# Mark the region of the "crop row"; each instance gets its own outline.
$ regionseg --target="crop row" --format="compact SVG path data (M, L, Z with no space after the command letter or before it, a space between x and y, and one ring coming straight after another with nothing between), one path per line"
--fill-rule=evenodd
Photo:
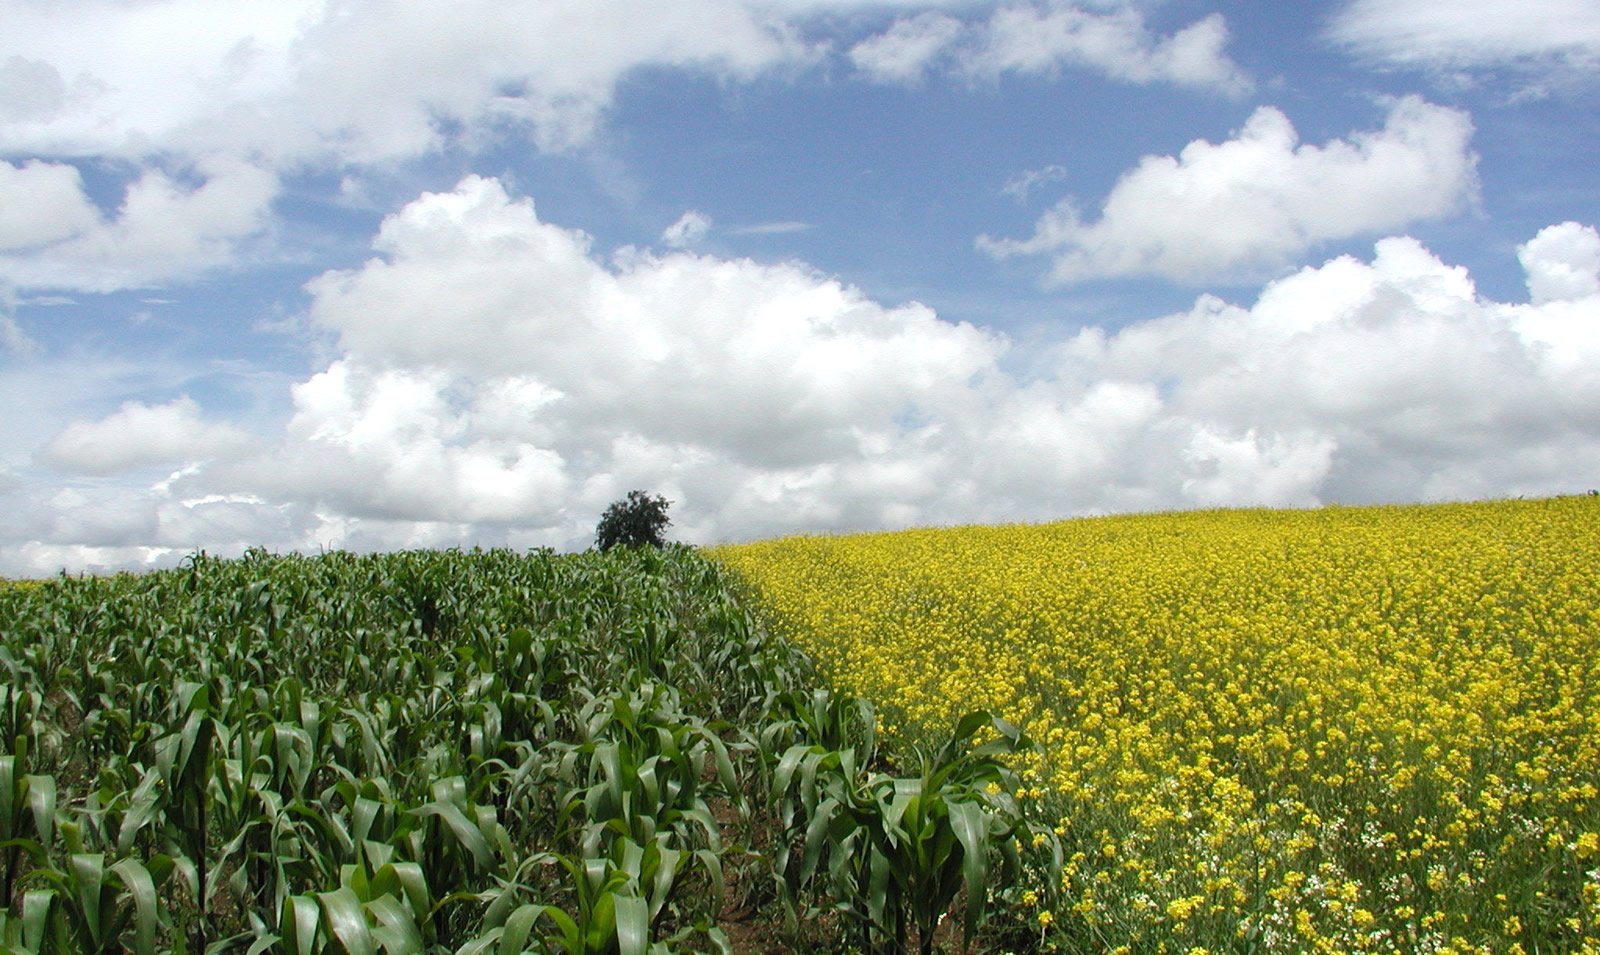
M975 714L901 774L878 751L872 706L816 688L809 659L765 637L714 566L687 547L564 556L496 551L217 559L198 553L177 570L0 589L0 949L19 952L622 953L729 949L728 912L756 912L793 944L839 945L846 936L870 951L928 950L958 896L966 899L954 921L968 938L1006 901L1023 820L1002 755L1029 745L1009 726Z

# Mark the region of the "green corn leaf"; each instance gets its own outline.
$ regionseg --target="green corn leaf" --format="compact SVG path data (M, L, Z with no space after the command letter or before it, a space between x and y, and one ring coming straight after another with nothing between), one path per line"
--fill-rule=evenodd
M486 932L468 940L455 950L454 955L483 955L491 950L504 934L504 926L496 926Z
M360 901L352 890L343 887L331 892L317 893L316 897L320 908L324 924L330 937L346 955L376 955L375 944Z
M160 818L162 796L160 791L161 777L157 769L152 768L146 771L129 799L129 806L123 817L116 843L118 854L130 854L133 850L135 841L139 833Z
M353 809L350 831L353 839L358 842L367 839L383 808L383 804L377 800L366 796L360 796L355 801Z
M900 910L901 900L898 883L908 874L901 871L895 859L883 852L877 844L873 844L868 848L865 862L866 878L866 897L857 901L864 904L865 914L872 924L881 928L888 928L892 912Z
M216 721L202 714L198 709L189 715L182 732L178 785L182 785L184 793L198 799L203 798L210 773L209 762L216 736Z
M659 757L651 756L641 763L636 772L635 777L639 785L640 809L652 810L661 803L661 787L657 772Z
M697 800L697 806L678 812L678 818L684 821L698 824L709 846L715 850L720 851L722 847L721 835L717 821L703 801ZM689 839L689 830L680 826L677 830L682 838Z
M615 935L619 955L646 955L649 939L649 909L646 899L631 895L611 895L615 908Z
M387 863L378 869L371 881L371 889L374 894L390 894L404 901L418 917L426 916L432 908L426 877L420 864L413 862Z
M193 859L186 855L180 853L170 858L182 884L188 889L188 898L198 906L201 889L199 883L198 868Z
M313 955L318 931L321 920L321 910L315 897L307 895L289 897L285 902L280 923L280 933L289 951L295 955Z
M29 950L40 951L45 947L47 936L60 933L51 933L52 916L59 918L60 911L57 892L52 888L41 889L31 889L24 894L22 910L22 931L24 944Z
M371 930L372 940L389 955L412 955L423 951L424 943L417 921L417 916L392 895L383 894L368 902L365 907L378 921L378 926Z
M963 851L962 868L963 883L967 896L963 938L970 940L985 912L988 875L988 820L982 806L975 802L959 801L947 804L950 822Z
M994 718L991 714L985 711L974 711L963 716L958 722L947 745L959 744L969 740L980 728L993 724Z
M683 855L679 850L660 846L655 869L647 897L650 904L649 914L652 921L656 919L668 899L679 872Z
M711 883L711 890L714 898L720 901L726 896L724 876L720 857L717 853L707 849L694 850L693 856L701 863L701 867L706 873Z
M118 876L123 883L134 904L135 926L135 941L133 949L136 955L152 955L156 951L155 942L159 924L158 902L155 884L151 874L141 862L132 858L125 858L112 865L109 870Z
M80 928L95 945L97 950L108 940L103 938L101 915L102 891L104 887L104 857L96 853L79 853L72 856L69 863L70 879L74 900L83 914L83 922Z
M18 784L17 759L14 754L0 755L0 840L6 840L20 836L16 823L16 811L24 794L20 792L21 788Z
M824 853L835 841L831 832L833 820L840 807L839 801L830 796L821 803L811 818L804 837L802 861L797 880L798 884L805 884L811 877Z
M589 911L584 933L584 951L592 952L609 950L615 940L617 919L616 908L616 896L608 889L597 894Z
M377 894L371 891L364 865L344 864L339 867L339 881L341 887L350 889L358 899L364 901Z
M555 924L561 933L563 947L566 951L574 953L581 952L582 935L576 921L565 912L552 906L540 906L540 915Z
M507 920L497 948L497 955L521 955L526 949L531 932L544 907L530 904L525 904L516 909Z
M839 751L827 751L814 747L802 762L800 769L801 774L800 793L803 804L808 808L816 804L818 780L822 773L831 771L831 778L841 792L849 787L853 781L850 774L845 772Z
M800 764L813 750L812 746L805 744L796 744L789 747L782 756L775 771L773 779L773 788L775 793L783 793L789 789L793 775Z
M487 901L488 903L480 920L480 927L485 928L495 928L503 926L511 913L517 906L519 885L502 883L498 888L486 891L476 896L479 902Z
M737 775L726 745L715 733L708 733L706 737L709 741L714 755L717 774L719 782L725 792L731 796L739 792L739 787Z
M53 841L55 823L57 796L55 777L47 775L28 775L25 779L26 792L35 832L41 845L48 849Z
M434 801L411 811L418 816L437 816L443 821L460 845L467 850L480 870L487 871L494 868L494 859L492 847L475 824L454 804Z
M920 838L923 827L923 781L919 779L895 779L889 792L893 794L882 814L883 836L892 845L898 845L902 839L909 840L913 845Z

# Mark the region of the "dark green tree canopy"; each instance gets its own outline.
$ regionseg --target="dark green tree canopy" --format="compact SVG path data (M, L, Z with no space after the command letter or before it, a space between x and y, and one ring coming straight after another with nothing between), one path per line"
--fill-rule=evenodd
M626 499L611 503L603 514L596 529L595 544L602 553L617 545L632 546L648 545L659 548L666 544L662 534L671 522L666 512L671 503L660 496L653 497L640 490L629 491Z

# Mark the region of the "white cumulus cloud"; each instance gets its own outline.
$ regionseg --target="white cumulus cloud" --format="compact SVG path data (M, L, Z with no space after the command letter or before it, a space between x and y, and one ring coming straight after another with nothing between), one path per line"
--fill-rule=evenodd
M31 161L17 166L0 160L0 255L51 244L83 233L95 227L99 221L98 211L84 194L81 176L77 168L69 164Z
M451 191L422 195L384 222L367 263L327 273L309 286L311 322L333 339L333 357L290 389L291 412L275 436L240 446L239 431L187 400L123 410L64 430L39 457L100 481L64 488L34 481L25 468L0 485L0 571L172 562L198 546L297 549L471 545L584 546L604 505L639 487L672 499L675 536L698 543L792 532L1056 518L1073 514L1211 505L1284 505L1556 493L1588 489L1600 471L1600 240L1589 226L1567 223L1542 231L1520 249L1534 295L1524 304L1483 298L1469 275L1405 236L1381 239L1368 259L1345 255L1272 281L1254 302L1232 303L1204 294L1188 310L1111 329L1089 327L1031 350L1027 375L1005 371L1014 343L914 304L886 305L805 266L631 249L603 256L584 233L546 222L496 180L469 176ZM146 485L114 480L119 471L157 465L175 472Z
M544 0L510 3L474 0L443 5L422 0L356 0L348 3L155 0L133 4L103 0L68 4L21 0L0 9L0 31L13 55L0 69L0 149L71 155L94 153L140 158L155 150L265 156L284 164L334 155L358 163L418 155L440 143L449 122L475 129L502 123L524 124L542 145L554 149L581 141L591 133L624 75L640 65L681 66L742 77L814 55L793 37L783 18L738 0L692 0L664 5L644 0Z
M1556 301L1582 300L1600 294L1600 236L1593 227L1572 222L1546 227L1519 250L1519 259L1526 273L1528 288L1535 304Z
M138 402L125 402L118 411L100 420L72 422L43 449L43 457L54 466L84 474L106 474L155 466L175 467L240 451L250 440L243 432L225 423L205 422L197 403L186 395L166 404L150 405Z
M77 168L67 163L28 162L18 167L0 161L0 280L21 288L49 288L102 292L146 286L234 263L242 244L270 230L271 205L278 192L277 175L248 163L214 159L192 177L178 177L158 169L148 169L128 185L118 209L104 217L86 194Z
M1476 192L1476 157L1470 147L1473 124L1465 113L1408 96L1392 103L1384 128L1317 145L1302 143L1289 119L1275 107L1259 107L1234 137L1221 143L1193 140L1176 156L1148 156L1121 177L1103 203L1099 220L1086 222L1074 200L1064 200L1039 219L1033 236L1022 240L980 237L979 247L995 256L1044 255L1052 260L1048 278L1057 285L1100 276L1157 275L1188 282L1285 265L1320 242L1386 230L1452 213Z

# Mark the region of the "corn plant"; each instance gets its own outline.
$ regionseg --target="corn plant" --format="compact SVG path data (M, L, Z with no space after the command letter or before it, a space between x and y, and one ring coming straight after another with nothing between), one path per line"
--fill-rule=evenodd
M811 676L809 662L786 645L768 641L715 568L687 547L572 556L492 551L277 557L258 550L232 561L198 553L173 572L63 579L0 594L0 879L0 948L18 951L422 951L658 952L725 945L718 927L729 827L749 830L766 797L775 762L759 756L767 713ZM757 854L747 839L736 849L747 866Z
M12 754L0 756L0 855L3 859L3 900L10 901L16 884L20 865L26 857L34 866L45 864L53 841L57 793L53 776L27 774L21 771L27 764L28 749L25 737L20 737Z
M675 843L720 849L720 835L701 780L712 767L723 795L736 797L738 786L727 747L716 734L681 710L676 693L664 685L646 682L634 690L605 695L592 700L580 713L584 741L569 748L562 761L561 778L568 786L563 817L577 822L581 855L596 855L619 835L642 843L652 841L658 832L669 833Z
M572 955L641 955L672 952L674 945L698 934L710 942L720 951L730 951L725 934L705 917L681 925L666 939L658 938L664 915L679 915L673 904L674 889L687 855L665 845L664 837L642 846L625 837L617 840L607 856L581 859L562 857L558 860L571 877L571 910L551 904L525 903L460 950L457 955L475 955L489 951L519 953L528 949ZM703 851L695 856L715 859Z
M154 955L160 924L157 889L174 868L170 859L158 855L147 864L135 858L122 858L108 866L102 853L73 853L62 870L49 866L34 868L24 877L22 925L15 943L24 951L39 952L118 953L130 950L138 955Z
M999 757L1029 744L1015 728L984 713L972 713L960 720L949 738L923 761L921 774L905 778L862 769L853 746L830 750L819 744L796 743L782 756L773 781L789 836L774 860L793 924L801 898L808 892L823 895L857 926L862 947L873 952L906 952L914 931L920 953L932 952L936 930L960 892L967 897L961 920L964 949L988 913L989 892L1014 878L1018 863L1013 837L1023 822L1015 801L1005 794L1016 783ZM974 736L985 727L993 729L996 739L973 746ZM832 720L819 723L821 730L838 726ZM996 857L1003 863L998 874L991 869Z

